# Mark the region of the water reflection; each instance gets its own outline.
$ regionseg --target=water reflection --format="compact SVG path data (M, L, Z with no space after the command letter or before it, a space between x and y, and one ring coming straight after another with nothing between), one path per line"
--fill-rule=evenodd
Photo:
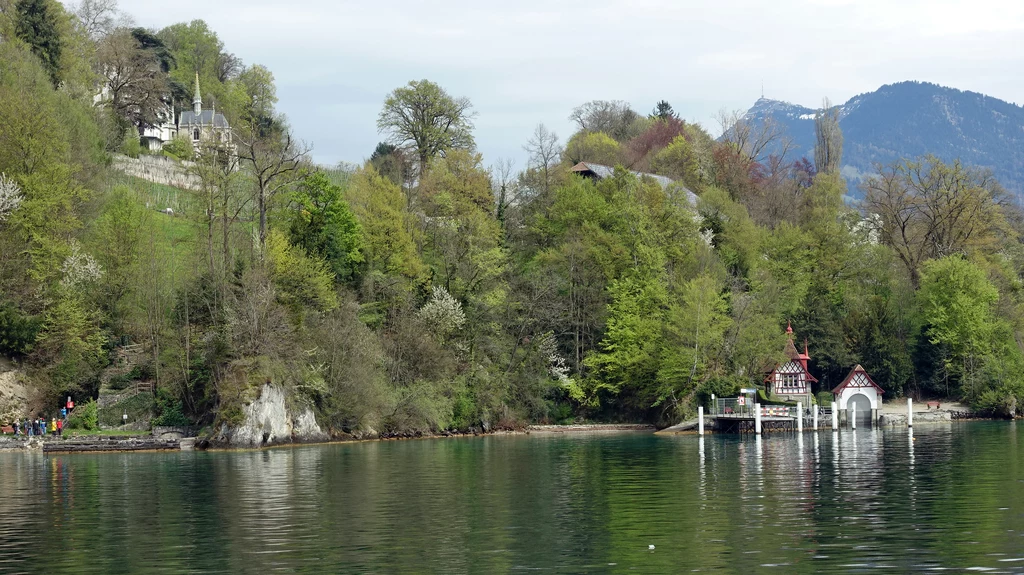
M1001 572L1024 572L1024 485L1019 476L1018 426L999 423L967 423L892 430L869 429L732 437L718 435L662 438L644 434L622 435L499 437L438 441L387 442L232 453L130 454L43 457L39 454L1 454L0 573L224 573L505 572L527 570L566 572L760 572L771 569L789 573L995 569Z

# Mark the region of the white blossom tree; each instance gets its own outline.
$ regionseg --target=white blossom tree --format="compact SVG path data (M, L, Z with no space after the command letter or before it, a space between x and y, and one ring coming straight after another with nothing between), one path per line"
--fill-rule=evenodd
M0 222L4 221L12 213L17 210L23 200L23 196L22 191L17 182L0 172Z
M81 246L75 239L70 242L71 253L65 260L61 269L64 276L60 283L65 287L72 288L85 283L99 280L103 274L103 270L97 261L90 255L82 250Z
M419 318L433 330L435 336L443 341L465 324L466 318L460 302L456 299L443 287L436 286L432 288L433 294L431 298L418 312Z

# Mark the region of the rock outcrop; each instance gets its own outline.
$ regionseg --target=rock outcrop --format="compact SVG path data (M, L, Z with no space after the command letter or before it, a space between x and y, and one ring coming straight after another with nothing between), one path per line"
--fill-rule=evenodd
M292 443L326 441L330 437L318 425L311 409L307 407L297 414L290 413L287 406L286 395L282 387L268 383L264 385L259 398L243 408L243 419L241 424L233 426L226 423L221 425L216 434L210 439L210 443L215 446L242 448L251 448Z
M21 382L22 372L0 358L0 423L6 424L11 421L28 415L28 404L29 392Z
M913 415L915 425L919 424L952 422L952 414L948 411L935 410L937 411L919 412L915 411ZM879 416L879 426L904 427L907 425L907 417L906 413L886 413Z

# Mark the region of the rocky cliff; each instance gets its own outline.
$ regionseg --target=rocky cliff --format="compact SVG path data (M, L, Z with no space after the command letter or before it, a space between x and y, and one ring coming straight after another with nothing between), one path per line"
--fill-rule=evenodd
M28 416L29 412L28 406L29 390L22 384L23 373L5 360L0 357L0 423L6 424L15 419Z
M253 448L280 444L325 441L331 438L319 426L311 409L307 407L296 410L289 410L285 391L282 387L268 383L263 386L259 398L243 408L243 419L239 425L221 424L214 436L210 438L210 443L215 446L239 448Z

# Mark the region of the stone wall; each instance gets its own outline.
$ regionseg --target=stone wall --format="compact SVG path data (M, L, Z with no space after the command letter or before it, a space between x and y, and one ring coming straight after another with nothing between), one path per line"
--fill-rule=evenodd
M194 427L170 426L154 426L152 430L153 437L160 439L175 439L194 438L196 435L196 430Z
M164 156L141 155L138 159L118 154L114 154L113 159L113 167L131 176L159 184L166 185L182 189L195 190L200 187L198 178L193 174L189 173L189 169L195 165L191 162L180 162Z

